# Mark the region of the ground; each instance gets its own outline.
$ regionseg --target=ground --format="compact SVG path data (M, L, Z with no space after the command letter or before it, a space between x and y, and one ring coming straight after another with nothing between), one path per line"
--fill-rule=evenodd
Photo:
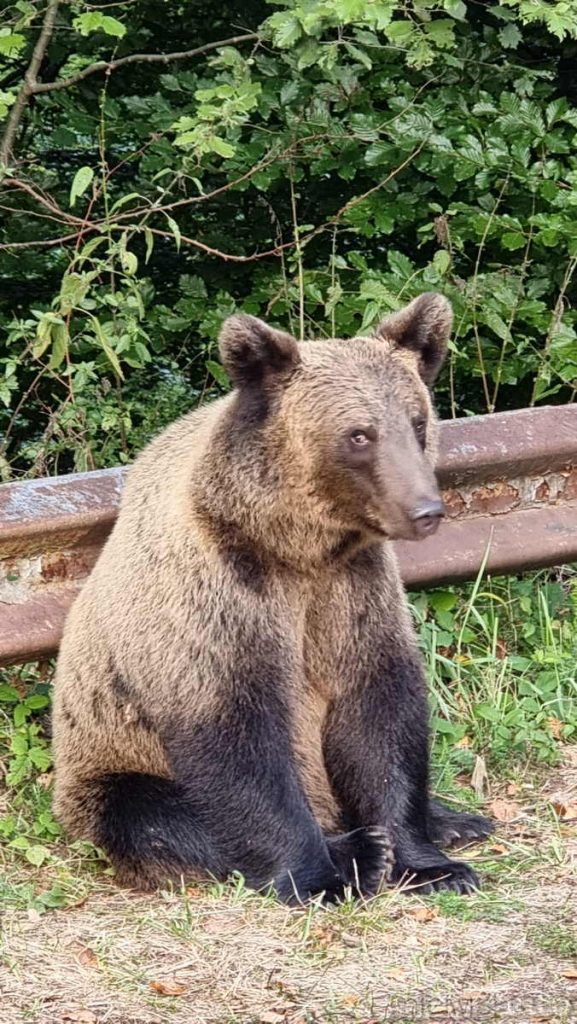
M536 782L503 783L488 798L488 806L510 821L501 822L490 841L464 852L484 880L484 891L471 898L450 895L427 897L387 891L367 904L348 903L335 910L288 910L241 887L205 885L146 896L118 889L100 864L95 865L63 848L62 860L37 868L8 865L5 904L0 952L0 990L2 994L2 1024L257 1024L324 1024L329 1022L466 1024L470 1021L567 1024L577 1019L577 818L577 747L565 745L560 765ZM23 893L44 891L67 894L61 907L21 906Z

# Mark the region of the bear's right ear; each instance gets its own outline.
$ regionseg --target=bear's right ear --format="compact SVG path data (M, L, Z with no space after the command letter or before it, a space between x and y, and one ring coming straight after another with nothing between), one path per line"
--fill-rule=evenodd
M230 317L224 322L219 339L219 348L221 360L231 379L236 386L252 385L288 375L300 363L300 355L296 339L287 333L274 329L258 318L251 315L239 313Z

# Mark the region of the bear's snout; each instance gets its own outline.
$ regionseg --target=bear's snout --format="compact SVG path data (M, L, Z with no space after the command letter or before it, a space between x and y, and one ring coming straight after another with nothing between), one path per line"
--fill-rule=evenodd
M439 499L421 501L410 513L409 516L413 524L416 533L418 537L424 537L435 533L438 528L439 524L445 513L444 503Z

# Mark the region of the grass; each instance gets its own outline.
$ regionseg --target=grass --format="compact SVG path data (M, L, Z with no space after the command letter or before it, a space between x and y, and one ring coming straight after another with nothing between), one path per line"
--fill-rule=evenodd
M569 1023L577 1015L577 941L574 879L577 871L577 823L570 810L577 802L577 578L568 570L555 578L546 573L415 595L411 602L431 682L434 789L458 805L498 811L505 818L489 841L461 852L480 874L485 888L470 899L444 892L427 898L388 890L366 904L350 900L327 912L314 904L297 912L247 890L239 877L226 884L202 883L143 896L116 888L105 860L89 843L67 843L50 812L50 751L46 731L51 668L37 665L5 672L0 684L0 980L3 1024L250 1024L326 1024L349 1021L361 1024L488 1021Z

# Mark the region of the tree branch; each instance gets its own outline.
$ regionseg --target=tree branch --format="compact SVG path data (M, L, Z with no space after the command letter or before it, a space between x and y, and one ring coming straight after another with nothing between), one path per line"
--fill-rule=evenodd
M46 83L35 83L32 93L39 94L62 90L74 85L91 75L98 72L105 72L109 74L120 67L139 62L167 64L172 61L185 59L201 55L222 47L248 41L256 41L260 38L258 33L244 33L227 39L206 44L191 50L174 52L166 54L131 54L113 61L98 61L68 78Z
M303 247L326 230L336 225L348 211L385 186L412 162L423 149L428 140L424 139L407 157L382 180L362 194L354 197L342 206L330 219L319 225L301 238L278 244L272 248L246 255L227 253L209 246L199 240L182 235L181 241L199 249L209 255L217 257L228 262L247 263L279 255L286 250L292 249L297 245ZM78 232L52 239L0 244L0 251L38 247L49 247L61 245L68 241L77 239ZM81 233L96 232L101 231L105 225L105 221L93 222L81 221ZM175 240L172 232L155 228L148 228L153 235ZM109 229L116 231L128 229L114 223ZM154 213L163 212L162 207L151 208ZM139 225L132 225L129 229L135 231L141 230ZM75 217L75 222L81 220Z
M47 48L52 36L56 17L61 0L48 0L45 16L40 33L33 51L30 63L24 77L24 82L17 98L11 109L10 114L0 146L0 165L8 165L11 158L14 141L23 115L31 95L33 95L38 87L37 76L45 56Z
M65 223L82 225L84 222L83 218L76 216L61 209L55 202L48 198L24 181L17 178L6 178L3 184L7 186L11 186L23 191L32 197L35 201L49 210L59 218L61 222Z

